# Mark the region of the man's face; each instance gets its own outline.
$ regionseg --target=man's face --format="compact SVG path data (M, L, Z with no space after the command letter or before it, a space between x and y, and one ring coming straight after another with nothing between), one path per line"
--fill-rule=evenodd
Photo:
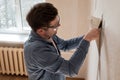
M57 17L52 21L51 20L49 27L48 25L48 29L46 31L45 36L51 37L56 34L57 34L58 27L60 26L60 20L59 16L55 16Z

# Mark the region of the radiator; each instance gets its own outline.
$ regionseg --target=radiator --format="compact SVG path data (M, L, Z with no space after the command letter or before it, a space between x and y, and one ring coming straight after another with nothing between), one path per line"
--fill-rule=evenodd
M0 72L1 74L5 74L20 75L26 75L27 77L27 74L24 62L23 48L19 48L5 47L0 47Z

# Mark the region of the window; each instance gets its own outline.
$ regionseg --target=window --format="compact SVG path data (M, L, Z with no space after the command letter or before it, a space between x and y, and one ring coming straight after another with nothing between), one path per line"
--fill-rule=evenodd
M26 20L26 15L30 9L33 5L39 2L45 2L45 0L0 0L0 32L3 33L20 33L18 32L22 33L26 32L30 30L30 28L27 23Z

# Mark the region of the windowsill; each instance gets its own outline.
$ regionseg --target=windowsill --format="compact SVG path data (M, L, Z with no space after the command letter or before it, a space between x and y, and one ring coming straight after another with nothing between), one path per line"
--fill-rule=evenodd
M24 42L27 40L28 36L27 34L0 34L0 46L4 47L5 46L10 47L8 46L17 47L23 47Z

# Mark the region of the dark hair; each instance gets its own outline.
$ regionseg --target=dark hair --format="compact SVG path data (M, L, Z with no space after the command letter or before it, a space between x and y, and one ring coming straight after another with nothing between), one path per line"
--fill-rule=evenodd
M31 7L31 9L27 15L26 19L28 23L32 29L32 30L36 32L36 30L42 27L47 27L49 25L50 21L54 20L55 18L58 14L58 12L56 8L50 3L40 3L36 4L35 7L34 5L32 9Z

